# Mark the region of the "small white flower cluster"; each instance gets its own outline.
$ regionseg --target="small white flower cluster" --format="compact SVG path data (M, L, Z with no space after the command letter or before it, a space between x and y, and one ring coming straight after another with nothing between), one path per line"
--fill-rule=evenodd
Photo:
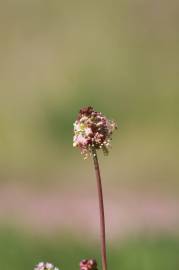
M48 262L44 263L45 262L41 262L39 263L35 266L34 270L60 270L58 268L53 265L53 264Z
M74 125L74 130L73 145L74 147L78 147L80 149L81 153L85 155L85 159L86 158L93 153L94 148L95 150L102 149L105 154L107 154L111 145L112 134L113 132L117 127L117 126L114 121L111 121L100 112L96 112L92 107L85 107L87 108L82 108L79 113L78 118L75 122Z

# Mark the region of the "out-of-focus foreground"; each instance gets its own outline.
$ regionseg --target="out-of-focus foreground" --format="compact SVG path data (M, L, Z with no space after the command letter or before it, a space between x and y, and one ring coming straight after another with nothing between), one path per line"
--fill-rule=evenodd
M179 5L177 1L141 1L137 0L121 1L83 1L9 0L1 2L0 15L0 157L0 215L1 225L0 236L1 266L2 270L32 268L37 260L49 260L65 269L76 269L74 263L86 256L95 257L98 231L98 209L95 179L91 160L83 161L77 150L72 148L73 123L80 107L90 105L110 118L114 118L120 127L113 138L113 148L108 158L99 155L104 187L108 238L111 246L109 257L110 268L132 269L177 269L179 262L177 251L179 244L178 236L179 214L178 184L179 132L179 82L177 72L179 68ZM66 235L73 235L71 243ZM79 235L78 240L73 237Z

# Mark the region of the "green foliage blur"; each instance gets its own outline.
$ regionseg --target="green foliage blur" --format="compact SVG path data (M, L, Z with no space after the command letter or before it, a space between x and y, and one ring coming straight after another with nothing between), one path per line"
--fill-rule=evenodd
M31 269L39 262L44 260L52 262L62 270L69 269L73 270L78 269L80 260L87 258L97 258L99 269L101 269L99 252L97 243L91 242L85 243L82 239L78 239L68 235L59 236L51 238L45 238L41 239L41 237L23 234L16 231L9 231L7 230L2 232L0 236L1 242L1 247L0 251L1 255L1 265L2 269L7 270L12 269L16 270ZM178 251L179 247L179 241L178 237L161 235L157 238L147 237L143 235L139 238L134 237L124 241L117 241L112 245L110 246L108 255L109 261L108 265L109 269L138 270L160 270L158 269L167 270L177 270L179 265Z

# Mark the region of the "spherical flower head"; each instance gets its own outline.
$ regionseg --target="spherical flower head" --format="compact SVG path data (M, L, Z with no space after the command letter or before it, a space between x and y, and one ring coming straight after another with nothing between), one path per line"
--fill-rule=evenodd
M95 150L103 149L104 154L108 154L110 146L111 146L112 135L115 129L117 129L117 125L114 121L110 120L100 112L96 112L93 108L89 106L89 107L82 108L79 112L77 119L74 124L74 129L73 146L79 148L82 154L84 154L85 158L94 153L94 149Z
M85 259L81 261L80 264L80 270L97 270L97 264L96 260L92 259Z
M47 262L45 262L47 263L43 262L38 263L35 267L34 270L60 270L51 263Z

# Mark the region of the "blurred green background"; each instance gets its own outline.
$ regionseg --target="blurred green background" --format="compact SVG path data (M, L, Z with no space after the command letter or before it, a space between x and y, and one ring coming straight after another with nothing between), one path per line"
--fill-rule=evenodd
M178 231L179 221L179 186L178 182L179 174L178 162L179 154L179 90L178 72L179 68L179 5L177 1L131 0L93 1L1 0L0 17L0 174L0 241L1 265L3 269L31 269L38 261L47 260L55 263L62 269L78 269L79 260L86 257L97 257L99 262L98 219L98 208L94 174L91 160L84 161L76 149L72 149L73 123L81 106L91 105L118 123L119 128L113 139L113 148L108 158L99 154L104 186L108 239L109 269L131 269L156 270L178 269L179 263L178 255L179 245Z

